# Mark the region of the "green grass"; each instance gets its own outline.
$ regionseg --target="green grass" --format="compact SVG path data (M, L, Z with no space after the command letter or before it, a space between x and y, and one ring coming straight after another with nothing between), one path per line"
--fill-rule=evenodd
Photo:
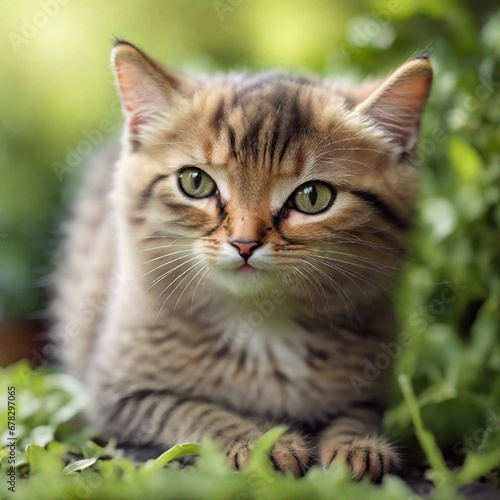
M393 500L418 498L400 478L388 475L380 486L375 486L366 481L355 483L351 481L349 473L341 466L335 466L328 470L313 466L305 478L298 479L275 472L270 466L267 457L269 450L285 429L280 427L270 430L255 446L247 468L237 472L229 469L225 464L225 457L211 441L200 446L195 444L179 444L157 458L138 466L118 452L112 440L103 447L95 443L103 441L96 431L81 423L78 417L87 404L83 386L67 375L53 372L45 368L33 370L26 363L22 362L1 371L2 387L15 387L16 410L15 433L17 439L16 454L16 493L8 492L6 480L9 464L9 448L0 449L1 484L0 498L33 499L133 499L137 498L272 499L308 498L359 498ZM432 404L415 396L408 377L401 374L399 381L405 399L393 412L402 413L403 408L412 416L406 432L416 435L430 465L425 475L436 482L435 499L460 498L456 488L489 474L491 483L499 480L491 471L500 460L499 430L484 437L483 444L487 449L479 453L469 452L463 466L452 471L448 469L434 436L425 426L421 412L422 406ZM189 454L200 454L195 465L182 470L175 459ZM8 434L6 397L0 408L4 442ZM393 413L391 420L397 421Z

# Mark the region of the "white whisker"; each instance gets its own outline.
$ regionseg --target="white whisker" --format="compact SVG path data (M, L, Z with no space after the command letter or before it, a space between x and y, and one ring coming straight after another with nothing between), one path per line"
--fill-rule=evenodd
M206 268L206 270L202 276L200 278L194 290L191 301L191 314L192 312L195 296L199 286L203 280L206 275L211 271L210 266L208 263L204 268Z
M183 255L179 257L177 257L177 258L164 263L145 273L137 279L141 280L142 279L153 272L161 268L169 265L180 260L184 259L190 255ZM148 290L157 282L158 278L157 279L153 281L147 289L146 291ZM178 266L173 269L169 271L165 274L163 276L169 275L171 271L175 270Z
M178 298L174 306L172 315L175 315L175 312L178 304L182 296L189 286L198 275L202 272L203 272L207 265L205 265L196 273L186 285L181 293ZM201 263L197 263L194 267L195 267Z
M202 262L200 261L194 264L184 271L176 278L164 289L153 303L153 304L175 283L182 277L185 276L170 293L165 299L162 304L159 310L156 319L157 322L163 308L169 299L188 277L190 272L198 266Z
M399 269L395 267L386 265L383 264L368 258L363 257L355 254L351 254L330 249L329 250L313 249L311 249L325 259L344 263L364 269L378 272L382 274L388 274L392 276L399 274ZM358 261L365 264L370 264L365 266L356 262L351 262L348 260L342 260L335 258L324 256L325 253L337 255Z
M186 250L182 250L165 254L145 261L141 263L141 267L149 263L174 255L176 255L184 253L190 253L192 249L184 249ZM153 271L157 269L158 269L158 267L154 269L153 270ZM170 261L168 262L172 262L174 261ZM145 273L148 274L150 273Z
M168 271L157 278L151 283L150 284L146 290L148 292L151 288L173 272L179 268L187 264L197 258L197 256L195 256L190 259L178 265L172 269L168 270ZM182 257L178 259L175 259L178 260L186 257Z
M312 263L304 259L299 259L301 260L311 267L328 281L328 282L332 284L334 288L338 293L344 304L344 306L347 312L350 313L350 306L351 306L353 311L357 316L359 321L359 316L354 305L351 298L340 286L332 277L328 275L323 271ZM351 303L349 307L347 302Z
M315 307L313 298L308 286L307 285L308 282L312 283L311 280L306 277L301 273L299 269L293 266L292 267L292 271L294 275L298 279L299 283L303 286L307 293L309 297L310 302L312 311L312 315L314 316L314 309Z
M326 266L340 274L350 280L358 289L363 296L367 299L368 299L366 293L360 285L350 275L351 273L345 269L341 267L333 265L333 264L323 262L320 260L313 257L311 257L314 261ZM360 281L365 281L367 283L365 280L360 278L362 280Z

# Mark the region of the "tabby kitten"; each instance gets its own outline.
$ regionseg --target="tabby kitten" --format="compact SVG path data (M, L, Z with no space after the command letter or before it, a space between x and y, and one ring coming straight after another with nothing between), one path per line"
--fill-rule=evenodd
M426 56L410 60L386 79L357 86L277 73L223 75L204 78L186 77L163 68L127 42L118 41L112 58L126 122L122 154L115 167L109 161L97 162L82 191L68 232L55 307L55 330L67 368L84 381L92 397L92 418L104 432L147 456L154 456L175 443L217 439L234 468L244 467L253 443L272 425L283 423L289 428L271 452L270 461L276 469L302 476L314 462L327 467L334 461L347 462L356 478L380 479L384 473L397 470L400 459L395 448L378 431L390 383L390 371L386 366L373 378L366 370L394 342L397 329L390 294L403 263L419 177L413 161L420 120L431 87L432 67Z

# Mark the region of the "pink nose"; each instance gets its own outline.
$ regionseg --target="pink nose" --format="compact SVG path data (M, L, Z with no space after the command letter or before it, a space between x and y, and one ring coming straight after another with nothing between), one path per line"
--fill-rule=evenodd
M256 240L232 240L228 242L236 248L241 256L246 260L250 257L257 248L261 246L261 242Z

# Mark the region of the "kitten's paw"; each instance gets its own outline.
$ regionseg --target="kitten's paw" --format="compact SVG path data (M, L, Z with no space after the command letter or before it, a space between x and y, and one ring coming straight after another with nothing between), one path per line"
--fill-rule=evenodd
M283 472L291 471L296 477L303 476L307 471L310 464L311 456L307 446L301 436L291 433L287 433L279 440L271 451L270 456L271 463L276 470Z
M399 456L394 447L381 437L345 437L339 436L321 444L320 451L321 464L325 467L329 467L333 461L343 461L352 471L355 480L359 480L366 477L370 478L373 482L379 482L384 474L396 471L399 468L400 460Z
M292 433L287 433L277 442L269 454L269 458L272 465L277 471L284 472L290 472L297 477L302 476L307 472L310 462L311 456L306 444L300 436ZM251 453L251 443L241 442L234 446L227 454L227 463L232 467L236 469L243 468L247 463Z

